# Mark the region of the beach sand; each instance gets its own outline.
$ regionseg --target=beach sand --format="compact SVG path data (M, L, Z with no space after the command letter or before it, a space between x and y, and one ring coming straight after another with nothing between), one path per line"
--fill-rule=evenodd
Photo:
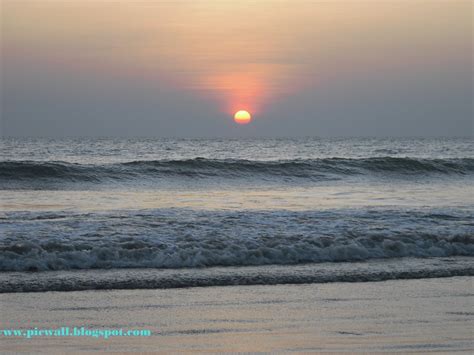
M83 351L140 352L253 352L257 351L336 352L397 352L401 353L420 352L450 353L460 351L469 352L474 349L473 335L474 325L474 290L472 276L434 279L400 280L377 282L257 286L205 287L157 290L124 290L65 292L13 293L0 295L1 328L56 328L61 326L99 328L151 329L151 337L129 337L102 339L86 337L53 338L39 337L29 339L10 337L0 337L0 352L66 353Z

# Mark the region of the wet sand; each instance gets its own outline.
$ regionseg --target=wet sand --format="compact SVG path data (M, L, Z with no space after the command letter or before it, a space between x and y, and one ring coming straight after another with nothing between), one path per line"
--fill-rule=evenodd
M450 278L384 281L380 282L315 284L295 285L214 287L155 290L123 290L68 292L16 293L0 294L0 328L56 328L61 326L99 328L151 329L151 337L115 337L107 339L59 337L26 339L19 337L0 337L0 353L52 353L108 351L121 353L132 352L253 352L257 351L336 352L362 352L435 353L470 352L474 349L474 290L472 277L454 277Z

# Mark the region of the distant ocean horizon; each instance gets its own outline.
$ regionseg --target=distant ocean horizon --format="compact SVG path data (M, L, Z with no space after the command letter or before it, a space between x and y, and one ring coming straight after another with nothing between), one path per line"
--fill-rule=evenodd
M389 279L473 275L474 236L474 142L472 138L190 138L10 138L0 139L0 266L1 292L127 288L165 288L169 287L347 281L369 281Z

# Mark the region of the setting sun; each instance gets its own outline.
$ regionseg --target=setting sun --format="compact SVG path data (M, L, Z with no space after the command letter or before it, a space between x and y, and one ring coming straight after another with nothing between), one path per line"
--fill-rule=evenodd
M239 124L247 124L251 122L252 118L250 113L244 110L239 110L241 111L236 112L234 116L234 121Z

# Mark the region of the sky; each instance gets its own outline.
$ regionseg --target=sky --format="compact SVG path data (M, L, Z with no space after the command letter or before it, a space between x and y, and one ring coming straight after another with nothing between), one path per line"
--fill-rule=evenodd
M473 136L473 2L469 0L383 0L377 1L231 0L0 0L1 37L0 58L0 93L1 135L6 136L128 136L192 137L309 136ZM249 110L253 119L249 125L237 125L232 118L237 110Z

